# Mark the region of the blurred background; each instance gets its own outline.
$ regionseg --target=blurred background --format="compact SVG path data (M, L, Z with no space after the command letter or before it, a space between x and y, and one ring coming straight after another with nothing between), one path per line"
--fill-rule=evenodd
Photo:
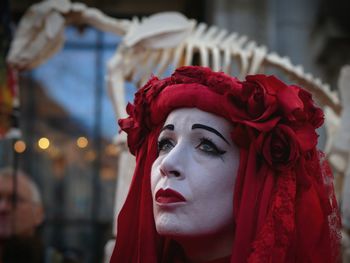
M46 215L41 231L45 242L63 251L69 251L76 254L84 263L102 262L104 245L112 236L112 229L114 217L114 200L116 187L118 150L113 143L113 138L118 131L117 121L107 94L105 80L107 60L112 56L121 40L119 36L105 33L89 27L66 27L66 41L63 49L52 58L34 70L19 74L18 81L20 106L15 109L12 126L22 133L20 140L15 140L8 136L0 139L0 167L10 166L24 170L37 182L42 193ZM190 18L244 35L282 56L289 56L294 65L303 65L304 69L331 85L331 89L337 89L337 80L341 66L350 63L350 0L215 0L174 0L170 1L156 0L81 0L89 6L95 7L112 17L130 19L134 16L142 17L163 11L178 11ZM3 52L1 74L4 75L4 57L19 20L29 6L39 1L29 0L2 0L2 17L1 44ZM132 100L135 87L128 82L127 100ZM2 126L7 122L2 119ZM10 131L9 127L3 134Z

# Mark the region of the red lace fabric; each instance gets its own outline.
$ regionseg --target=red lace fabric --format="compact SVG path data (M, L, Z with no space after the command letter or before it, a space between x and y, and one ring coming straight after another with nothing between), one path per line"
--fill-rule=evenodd
M272 204L265 223L253 245L253 252L249 257L248 262L340 262L340 258L339 249L341 236L339 231L341 226L339 214L332 183L333 177L329 166L324 157L324 153L314 151L314 156L299 167L296 172L288 172L284 174L280 174L277 179L276 188L272 196Z
M154 77L136 94L134 104L128 104L127 111L130 117L118 121L121 127L128 135L128 145L131 152L136 155L136 168L128 196L118 218L117 242L110 262L173 262L180 250L165 238L158 235L154 224L150 183L150 173L152 164L157 157L157 139L160 130L168 114L176 108L193 107L221 116L232 122L234 128L231 135L240 150L240 162L234 191L233 214L235 229L231 263L258 262L285 263L296 262L307 263L311 262L324 263L340 262L339 248L340 234L340 222L338 210L333 190L332 174L323 154L316 151L317 137L315 130L323 123L323 111L313 104L312 95L298 86L288 86L274 77L261 75L249 76L242 82L223 73L212 72L209 68L188 66L177 69L171 77L161 80Z
M338 206L334 190L333 183L333 175L329 164L325 157L324 153L319 152L319 157L320 171L318 181L319 179L320 192L323 193L323 200L325 205L328 209L326 210L327 214L327 220L329 228L330 245L332 254L330 258L337 259L339 262L341 256L339 253L340 241L342 237L340 231L341 227L341 223Z

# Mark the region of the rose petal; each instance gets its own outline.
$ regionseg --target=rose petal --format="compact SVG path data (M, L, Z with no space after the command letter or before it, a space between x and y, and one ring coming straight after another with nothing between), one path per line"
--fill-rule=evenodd
M277 107L278 106L274 103L273 103L267 107L262 115L253 121L263 121L268 118L276 111Z
M126 107L126 110L127 114L132 115L134 111L135 107L133 104L129 103L128 103Z
M260 90L256 90L248 100L248 111L251 116L256 118L256 117L260 116L262 112L264 112L265 107L264 104L264 95L262 91Z
M299 142L297 141L295 132L289 126L282 124L278 124L273 130L266 134L260 134L255 142L257 146L257 150L263 154L265 161L276 169L281 170L293 168L300 156L300 151Z
M274 128L279 121L280 119L280 117L275 117L271 119L264 122L256 122L256 120L251 120L253 121L247 120L242 121L242 123L246 124L246 125L254 128L260 131L267 132Z
M265 159L270 166L272 166L273 162L271 152L271 142L272 136L270 133L265 140L263 144L263 154Z
M277 94L277 97L279 104L283 111L287 116L291 114L292 114L292 112L298 109L303 109L304 105L302 100L300 99L298 95L299 90L296 86L292 86L282 85L281 86Z
M317 142L318 136L314 129L312 125L310 124L305 123L303 126L299 127L294 127L293 130L295 131L296 137L300 145L302 151L305 151L303 152L310 150L317 145Z
M128 117L130 118L120 119L118 121L118 125L120 126L121 130L126 131L131 128L133 128L135 123L133 119L134 118Z
M261 123L267 121L275 112L277 108L276 101L276 93L279 88L281 84L275 77L259 74L255 75L247 76L245 82L243 82L243 87L242 92L240 98L245 105L246 111L249 115L250 123L254 122ZM258 124L254 126L260 127L260 125ZM266 130L271 128L267 128Z
M316 108L312 115L310 119L310 123L312 124L315 129L320 127L324 122L324 114L322 110L323 109L317 108Z
M277 90L280 88L281 84L284 85L286 85L273 76L267 76L263 74L257 74L255 75L251 75L246 77L246 80L249 81L255 82L259 84L259 86L263 87L267 94L271 95L275 95Z

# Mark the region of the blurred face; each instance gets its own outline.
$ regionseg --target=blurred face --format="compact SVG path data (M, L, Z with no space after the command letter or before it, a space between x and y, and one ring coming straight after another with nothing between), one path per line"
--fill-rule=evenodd
M26 179L20 176L18 177L17 184L17 200L15 208L12 201L14 194L13 182L11 177L0 177L0 239L5 239L14 235L25 236L30 236L35 232L35 228L43 221L43 214L41 205L37 204L32 201L32 192Z
M233 190L239 162L239 155L238 150L231 139L230 133L232 129L231 124L225 119L210 113L194 108L181 108L170 113L158 138L158 147L159 155L153 164L151 175L151 187L153 199L153 209L155 222L158 233L165 236L180 237L220 234L232 228L233 222Z

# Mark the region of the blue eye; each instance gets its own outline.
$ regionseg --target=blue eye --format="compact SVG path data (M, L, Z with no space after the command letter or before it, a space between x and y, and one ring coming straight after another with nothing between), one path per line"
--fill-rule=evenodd
M210 139L206 138L201 138L200 141L199 145L196 148L210 155L217 156L218 156L222 155L226 153L226 151L224 151L218 148Z
M174 146L173 142L169 139L167 138L165 138L158 141L158 153L165 152L169 152Z

